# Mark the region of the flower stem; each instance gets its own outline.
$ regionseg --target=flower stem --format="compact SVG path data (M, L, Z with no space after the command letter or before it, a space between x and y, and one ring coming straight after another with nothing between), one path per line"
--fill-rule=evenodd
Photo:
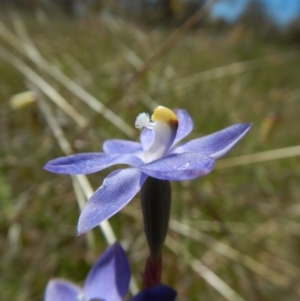
M162 259L161 255L160 255L157 260L153 260L153 259L150 255L147 261L145 267L144 273L142 274L143 280L143 289L145 289L150 288L159 284L160 284L161 280L162 268Z
M167 233L170 214L171 200L171 187L169 181L148 177L141 190L141 199L144 222L144 228L146 237L150 252L150 254L145 267L145 271L143 275L145 287L153 286L155 284L159 284L161 276L162 266L161 252L165 238Z

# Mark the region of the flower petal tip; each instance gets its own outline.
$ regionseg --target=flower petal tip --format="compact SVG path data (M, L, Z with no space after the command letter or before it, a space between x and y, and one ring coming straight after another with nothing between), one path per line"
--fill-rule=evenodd
M92 217L94 217L93 210L94 209L90 210L89 209L88 203L84 208L79 217L77 227L77 237L80 237L100 224L101 220L96 219L96 220ZM97 210L96 207L95 210Z
M50 165L48 161L43 167L43 169L49 172L52 172L51 163Z
M60 166L52 162L53 161L56 159L52 160L46 163L43 168L45 171L58 174L66 174L63 170L62 172Z
M247 123L242 123L240 124L245 126L245 131L247 131L252 127L253 123L249 123L251 122Z
M79 219L77 227L77 238L79 238L95 227L97 226L89 226L80 219L80 216Z
M254 123L239 123L241 124L237 124L237 128L240 132L239 138L238 136L236 143L237 142L238 142L241 138L245 136L251 128L253 124Z
M76 234L77 238L81 238L85 233L78 232L80 231L78 229L77 232L77 236Z

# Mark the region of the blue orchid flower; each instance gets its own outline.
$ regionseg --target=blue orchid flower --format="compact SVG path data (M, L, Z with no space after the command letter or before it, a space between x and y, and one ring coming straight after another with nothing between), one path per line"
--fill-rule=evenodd
M78 227L78 235L85 233L113 215L122 209L138 192L147 178L151 177L164 180L176 181L189 180L206 175L212 170L216 159L226 154L250 129L251 124L245 123L236 124L207 136L192 140L177 146L178 142L187 136L193 128L193 122L186 110L178 109L173 111L165 107L160 106L155 109L151 119L144 112L138 116L135 123L136 127L142 129L140 137L140 143L131 141L114 139L105 141L103 145L104 152L83 153L55 159L48 162L44 168L48 171L61 174L87 174L94 173L116 164L128 164L129 168L116 170L108 175L101 186L95 192L88 201L79 218Z
M93 300L110 301L122 301L127 294L131 275L129 265L125 253L120 244L116 243L106 249L93 266L89 272L82 288L66 280L60 279L53 279L49 281L45 291L44 301L89 301ZM134 297L131 301L174 301L176 297L176 291L169 287L164 285L158 285L152 288L144 290Z

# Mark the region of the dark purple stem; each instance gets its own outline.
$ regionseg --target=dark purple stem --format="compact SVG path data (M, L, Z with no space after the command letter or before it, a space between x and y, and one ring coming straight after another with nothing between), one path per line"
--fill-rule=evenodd
M162 265L162 259L161 254L155 261L150 255L147 261L145 267L144 273L142 274L143 280L143 289L147 289L155 286L161 283Z

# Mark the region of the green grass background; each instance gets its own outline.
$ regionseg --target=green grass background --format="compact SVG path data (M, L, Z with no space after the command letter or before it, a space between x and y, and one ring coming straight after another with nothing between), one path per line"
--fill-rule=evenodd
M48 18L43 21L24 15L22 19L30 37L43 56L133 127L139 112L150 112L156 103L172 108L185 108L194 119L194 129L188 139L208 134L238 122L253 122L253 128L226 157L232 157L299 145L300 107L300 53L286 54L298 50L300 45L288 43L283 37L272 38L237 25L230 28L199 28L182 37L174 47L150 69L138 86L132 86L118 101L110 102L116 92L159 47L170 35L173 30L160 28L151 30L117 19L103 19L79 20L56 18ZM245 300L299 300L300 254L299 155L294 157L222 168L222 161L210 175L189 182L172 183L173 195L171 218L191 228L185 234L171 226L168 243L164 249L163 282L178 290L178 300L238 300L236 296L225 297L203 278L205 271L197 268L197 259ZM42 300L44 288L51 277L64 277L81 284L93 262L106 247L106 243L99 229L95 229L93 247L89 247L85 237L76 238L76 227L79 210L69 176L46 173L42 168L48 160L63 155L38 107L33 105L12 111L8 100L17 93L28 90L28 79L2 58L0 60L0 142L0 300L33 301ZM59 83L37 68L0 37L0 46L17 56L30 66L63 96L88 120L95 120L89 130L83 135L79 127L45 96L67 138L73 142L75 152L99 151L104 140L112 138L129 139L112 122L95 113ZM132 272L141 286L140 273L143 269L148 253L144 236L138 195L129 205L110 220L112 226L118 237L127 249ZM110 169L88 177L95 189L100 185ZM11 18L3 15L0 19L11 32L16 32ZM229 70L237 70L234 63L244 63L245 71L232 74ZM221 75L217 68L227 66ZM195 80L189 77L201 73Z

